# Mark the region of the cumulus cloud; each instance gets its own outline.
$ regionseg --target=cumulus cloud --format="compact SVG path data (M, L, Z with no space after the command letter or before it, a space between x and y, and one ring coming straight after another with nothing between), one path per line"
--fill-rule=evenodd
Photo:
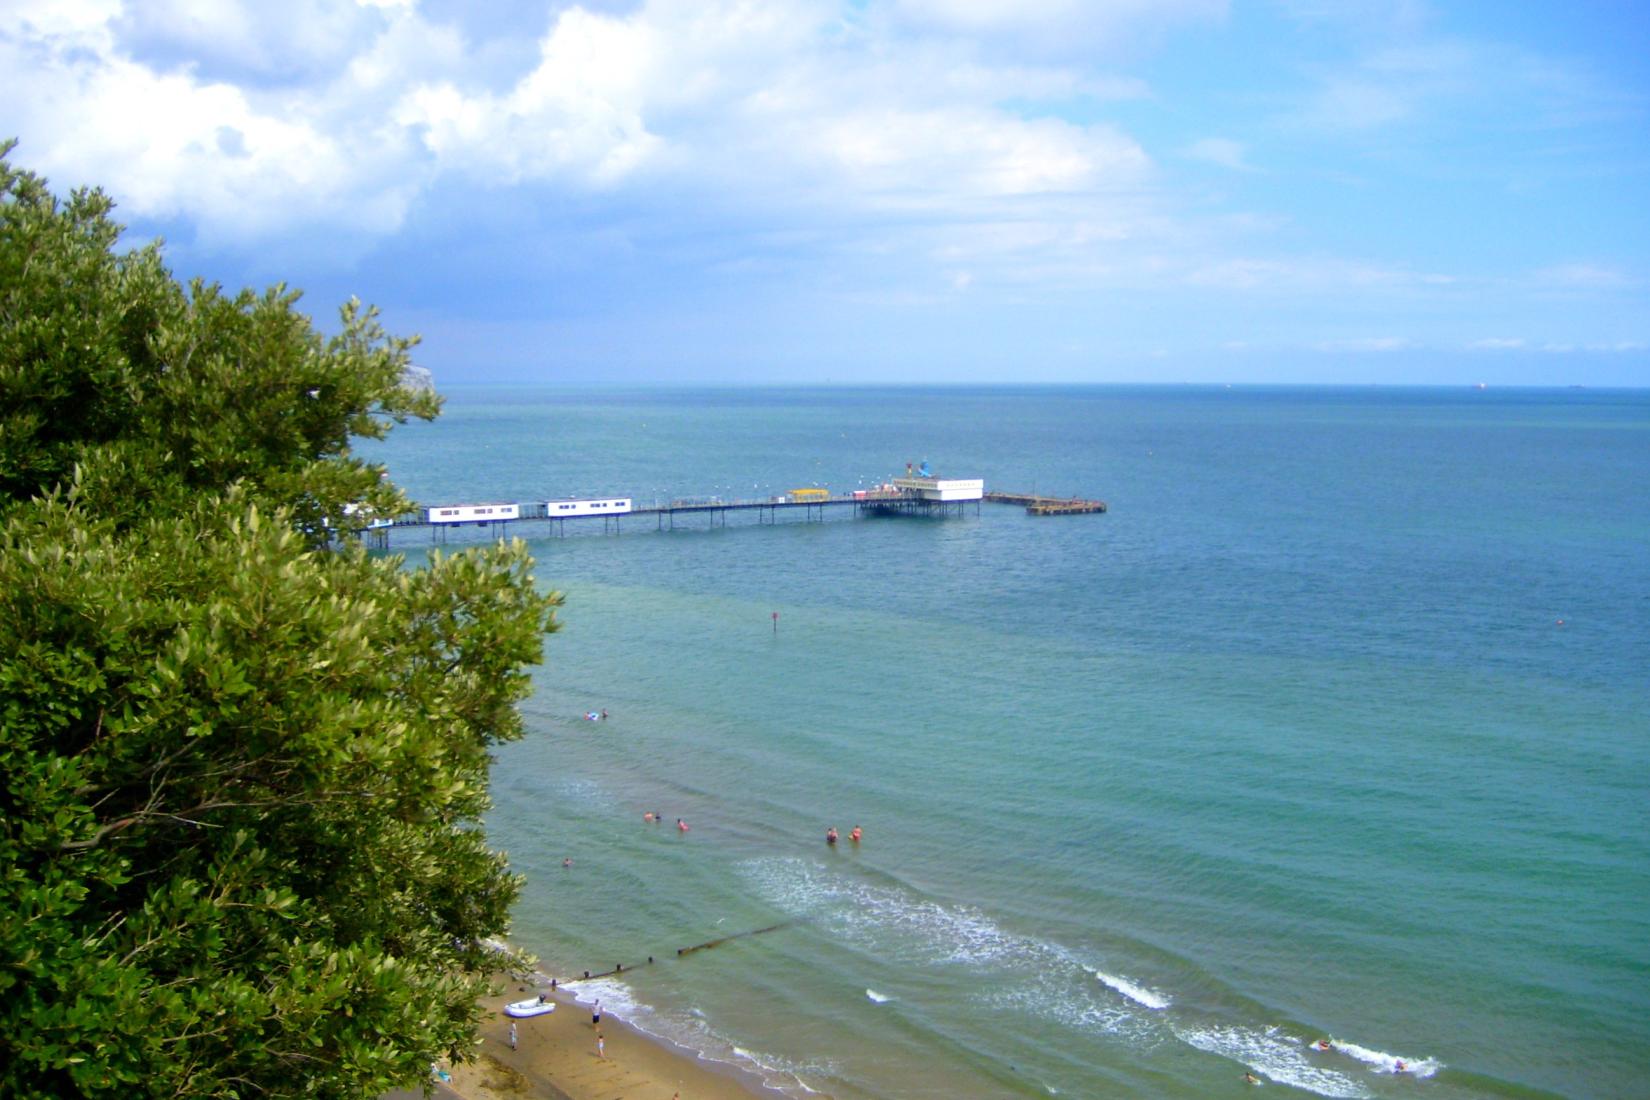
M310 92L260 90L198 75L192 66L162 68L140 62L121 44L120 4L53 5L50 14L12 12L0 29L0 66L22 93L10 99L3 126L25 143L18 159L68 183L98 182L107 185L130 216L190 219L201 237L222 242L257 240L298 225L331 225L370 235L397 227L417 185L396 162L406 143L401 135L361 122L340 122L322 97Z
M468 90L451 81L416 85L406 91L395 111L395 122L420 136L424 148L444 165L513 183L526 179L553 179L568 173L595 184L611 183L643 165L661 142L643 122L647 81L662 47L654 30L639 20L610 18L574 9L562 14L541 44L539 64L504 94Z
M413 0L301 0L299 12L232 0L158 0L153 4L82 0L0 10L0 60L18 89L0 122L25 140L22 160L68 182L104 181L132 216L190 219L203 241L248 242L303 227L331 227L359 235L392 232L425 189L441 179L597 191L646 186L753 204L811 200L845 211L914 211L941 218L977 218L985 205L1083 194L1101 205L1142 186L1152 167L1141 145L1115 127L1036 113L1026 105L1044 99L1114 99L1144 95L1140 82L1073 66L993 62L965 43L899 34L874 25L884 8L858 20L823 0L651 0L622 15L574 5L553 13L522 68L502 75L477 63L489 47L425 16ZM960 25L1001 20L1119 27L1168 17L1135 0L1093 6L1045 0L1039 9L972 3L916 5L904 16ZM1193 18L1221 7L1206 0L1176 0L1173 18Z
M259 83L305 81L336 71L382 29L383 19L368 5L327 0L285 0L278 4L239 3L222 0L147 0L123 4L107 24L122 51L134 60L158 69L187 69L203 79Z

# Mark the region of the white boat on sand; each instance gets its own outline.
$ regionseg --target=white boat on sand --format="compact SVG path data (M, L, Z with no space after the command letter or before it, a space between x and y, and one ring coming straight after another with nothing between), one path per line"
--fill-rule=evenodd
M556 1006L554 1002L542 997L535 998L507 1004L504 1009L505 1014L514 1017L522 1018L533 1017L553 1012Z

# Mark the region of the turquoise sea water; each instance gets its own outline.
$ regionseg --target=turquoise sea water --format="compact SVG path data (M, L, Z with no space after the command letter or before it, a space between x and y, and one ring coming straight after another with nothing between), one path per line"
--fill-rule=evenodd
M985 477L988 487L1106 498L1109 515L1035 519L1000 505L958 518L682 525L660 534L650 518L551 539L542 524L513 524L568 602L526 710L529 737L498 752L490 833L528 880L512 935L557 974L628 968L581 991L648 1031L752 1071L792 1093L841 1097L1198 1097L1236 1093L1248 1068L1283 1095L1650 1097L1650 392L1113 387L1101 388L687 391L453 390L441 421L407 426L369 450L416 499L434 504L590 495L753 497L813 483L852 490L926 458L943 475ZM677 959L676 948L778 923L785 927ZM865 842L826 849L823 830L859 824ZM395 549L421 556L430 534L397 532Z

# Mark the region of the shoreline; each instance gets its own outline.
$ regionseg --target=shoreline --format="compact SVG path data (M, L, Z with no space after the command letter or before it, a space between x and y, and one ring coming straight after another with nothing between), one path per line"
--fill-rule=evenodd
M596 1034L586 1007L565 989L550 990L536 980L497 975L493 987L502 991L480 999L487 1015L477 1030L476 1059L458 1066L444 1066L451 1080L434 1082L433 1094L446 1100L619 1100L752 1100L753 1096L773 1100L783 1095L733 1065L715 1062L639 1029L620 1018L604 1014L600 1030L605 1042L605 1058L597 1058ZM557 1005L553 1013L517 1020L502 1013L505 1005L542 993ZM420 1095L415 1089L388 1093L382 1100L413 1100ZM512 1021L517 1027L517 1044L512 1050L508 1035Z

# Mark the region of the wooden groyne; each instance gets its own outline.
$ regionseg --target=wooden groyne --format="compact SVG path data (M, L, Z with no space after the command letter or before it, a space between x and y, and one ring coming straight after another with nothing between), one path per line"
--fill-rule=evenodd
M1027 514L1039 516L1106 513L1107 507L1105 501L998 492L986 492L983 498L989 502L1024 506Z
M731 941L781 930L791 926L795 921L786 921L764 927L734 933L690 946L676 949L675 956L681 957L717 947ZM586 970L580 975L558 978L552 981L552 989L568 983L620 975L641 965L654 964L655 958L651 955L646 957L646 964L615 964L611 969L598 972Z
M713 948L733 940L779 930L789 926L792 922L783 922L761 928L732 934L689 947L678 949L676 953L678 957L685 956L692 953Z

